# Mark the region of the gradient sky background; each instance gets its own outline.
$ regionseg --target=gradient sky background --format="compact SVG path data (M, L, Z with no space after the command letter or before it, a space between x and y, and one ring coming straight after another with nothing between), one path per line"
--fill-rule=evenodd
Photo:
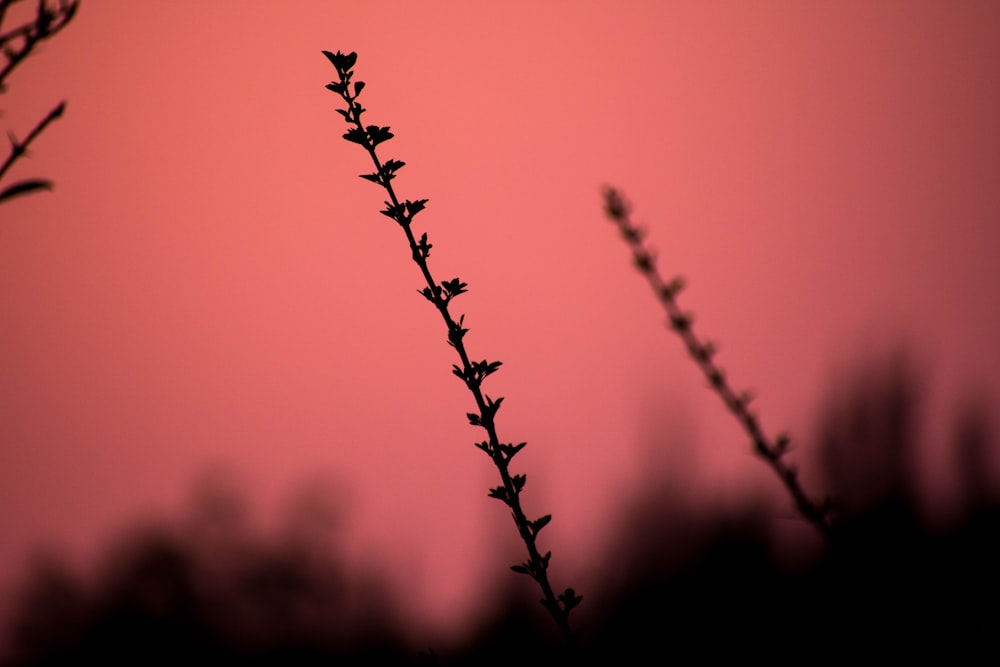
M69 550L82 563L101 551L107 539L138 516L181 516L197 480L214 470L230 471L266 523L306 484L323 486L350 511L344 529L351 555L390 569L402 597L431 624L456 619L503 573L493 552L520 553L507 512L485 494L496 475L465 418L473 399L449 371L455 359L439 317L414 290L422 286L400 231L379 212L383 193L356 175L371 170L363 150L343 140L338 97L323 88L336 74L320 50L357 51L368 122L391 126L397 136L379 152L407 163L396 182L402 197L431 199L418 224L434 245L430 266L440 280L460 276L471 289L454 304L467 317L471 355L505 362L486 390L507 397L498 419L502 439L530 443L516 463L529 476L525 500L529 513L555 515L542 544L552 550L555 585L580 587L621 501L657 473L708 503L732 504L765 493L780 531L802 533L780 488L684 354L601 209L601 185L620 185L651 234L664 273L689 279L681 303L696 314L696 331L721 343L720 362L738 388L752 387L767 431L789 430L806 471L821 400L857 366L905 347L928 381L927 473L939 513L948 511L949 467L941 451L955 409L970 396L1000 406L1000 2L939 2L236 2L85 0L73 23L16 72L2 101L3 125L22 135L58 101L68 99L67 114L44 134L11 177L48 176L57 189L0 206L0 600L39 544Z

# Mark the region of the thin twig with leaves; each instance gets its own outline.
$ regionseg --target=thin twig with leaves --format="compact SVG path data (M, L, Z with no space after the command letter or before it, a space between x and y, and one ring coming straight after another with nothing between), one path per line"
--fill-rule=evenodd
M62 30L75 15L79 5L79 0L61 0L53 6L46 0L38 0L35 17L11 29L3 29L3 23L9 10L22 0L0 0L0 49L6 61L0 69L0 93L6 92L6 79L42 42L52 37ZM16 161L27 154L29 146L53 121L62 116L66 104L64 100L51 110L31 131L24 140L19 141L12 132L8 132L11 145L8 155L0 167L0 182ZM0 190L0 202L19 195L52 188L52 182L45 179L34 178L22 180Z
M61 116L65 108L65 101L56 107L30 131L23 141L19 141L10 133L11 147L10 152L0 168L0 182L17 159L26 154L31 143L50 123ZM52 183L48 179L24 179L0 191L0 202L17 195L43 189L52 189Z
M339 79L325 86L346 101L347 108L337 110L351 128L343 135L345 139L364 148L375 165L375 172L360 176L384 188L388 198L381 213L395 221L405 233L412 258L419 268L426 286L418 291L437 309L447 326L447 343L456 350L461 362L453 366L453 372L466 386L475 400L477 412L467 413L469 424L483 428L488 439L475 445L488 455L499 472L502 484L490 490L489 496L498 499L510 509L519 534L527 549L527 560L510 568L516 572L528 575L538 584L544 596L541 602L552 616L567 643L574 637L569 621L569 612L583 600L571 587L557 595L549 582L548 571L551 552L540 553L537 546L537 535L551 521L551 514L530 521L523 510L520 496L525 486L526 475L510 473L510 461L526 444L501 443L494 420L504 398L493 399L482 391L482 382L501 367L501 361L472 361L463 341L468 330L464 325L464 315L455 318L449 309L452 300L467 291L467 284L456 278L438 283L432 276L427 262L432 246L424 232L418 240L412 228L414 217L426 207L427 199L400 201L392 185L396 173L406 163L393 159L381 161L376 152L376 147L394 136L388 127L363 124L361 118L365 110L357 101L365 85L362 81L351 83L357 54L322 51L337 70Z
M616 225L631 250L635 266L645 277L668 315L669 325L683 341L687 350L702 371L709 383L752 440L754 452L772 468L790 494L799 513L810 522L827 538L831 532L829 500L818 502L803 490L796 467L784 460L791 442L785 433L772 440L765 435L757 417L748 407L753 395L748 391L738 393L732 389L723 372L714 362L715 346L710 342L703 342L693 333L693 317L679 307L676 298L685 285L679 276L666 283L656 267L655 255L644 244L644 232L632 221L630 207L616 189L607 186L604 191L605 214Z

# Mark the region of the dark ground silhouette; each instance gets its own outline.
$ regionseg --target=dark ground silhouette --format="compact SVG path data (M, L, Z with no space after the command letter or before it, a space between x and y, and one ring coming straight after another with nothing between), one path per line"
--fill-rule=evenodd
M766 508L751 502L739 512L722 515L675 507L653 491L623 509L622 529L608 545L601 578L606 590L587 591L578 656L562 654L553 623L513 574L509 599L498 601L493 615L460 645L434 647L434 655L417 654L374 575L346 570L335 553L317 546L305 528L272 540L253 539L227 523L227 513L207 506L205 521L182 530L165 527L142 529L112 549L103 576L94 582L82 582L54 563L39 563L20 601L10 636L12 665L102 664L175 664L195 659L213 664L519 664L564 659L583 664L644 664L661 659L765 659L771 662L835 661L851 659L994 655L1000 593L1000 499L988 470L993 442L985 412L972 406L958 417L953 451L964 496L961 513L946 527L923 520L915 496L913 460L919 423L920 385L911 367L902 361L874 367L851 390L831 399L824 413L818 446L825 488L839 501L829 548L807 566L780 565L772 552Z

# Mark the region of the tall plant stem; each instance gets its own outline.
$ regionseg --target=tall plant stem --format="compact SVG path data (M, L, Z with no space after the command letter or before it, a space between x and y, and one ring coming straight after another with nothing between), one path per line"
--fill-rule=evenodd
M548 569L551 552L541 553L537 545L537 535L551 520L550 514L534 520L527 519L519 497L526 483L526 476L510 473L510 461L526 444L514 445L500 442L494 418L504 398L493 399L482 391L482 381L498 369L502 362L473 361L464 343L464 314L456 319L449 309L452 299L465 292L467 285L458 278L440 283L433 277L427 261L432 246L424 232L418 240L413 230L413 218L425 208L426 200L401 200L391 182L404 163L396 160L380 160L375 147L393 137L388 127L366 126L360 121L364 110L357 100L365 84L360 82L351 83L356 54L323 52L337 70L339 79L326 87L340 95L348 109L337 109L350 127L344 138L363 147L375 165L375 172L361 177L383 187L388 198L382 213L393 220L403 229L413 261L417 264L426 286L419 292L434 305L444 321L448 334L448 343L456 350L461 364L453 366L453 373L462 380L474 398L477 412L466 414L470 423L486 430L487 440L475 445L489 455L499 474L501 485L491 489L489 495L507 505L527 551L527 560L510 568L533 578L543 593L541 601L557 624L566 642L572 641L574 634L569 622L569 612L583 599L571 588L557 595L549 581Z

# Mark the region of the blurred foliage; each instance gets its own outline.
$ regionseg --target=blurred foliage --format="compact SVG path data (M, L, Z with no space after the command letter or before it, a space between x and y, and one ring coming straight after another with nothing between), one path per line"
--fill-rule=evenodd
M867 367L850 389L831 398L822 416L821 459L827 483L840 502L827 550L809 564L790 567L775 558L769 527L772 510L751 501L734 513L711 512L669 502L670 492L654 488L620 508L619 530L608 543L599 581L605 585L584 603L582 655L568 657L589 664L644 664L652 658L693 657L702 660L765 657L771 661L925 657L935 650L953 658L991 649L1000 579L995 566L1000 558L1000 500L988 472L993 442L985 411L970 407L958 416L952 449L966 496L949 526L924 521L915 498L914 467L921 389L918 377L903 360ZM505 664L564 659L556 631L512 580L511 596L496 601L489 617L460 644L421 653L410 646L384 589L372 575L350 570L309 511L301 512L278 537L255 537L241 520L238 503L207 495L196 520L178 526L146 526L110 550L102 576L86 583L53 562L39 562L20 600L11 636L15 652L11 665L79 664L94 661L152 664L206 659L215 664Z

